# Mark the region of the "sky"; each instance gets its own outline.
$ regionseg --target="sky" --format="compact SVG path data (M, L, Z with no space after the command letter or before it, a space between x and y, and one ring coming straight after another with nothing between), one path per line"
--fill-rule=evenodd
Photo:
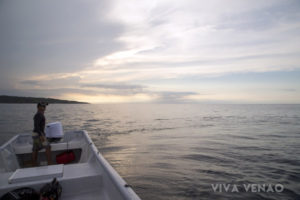
M139 103L144 102L167 103L228 103L289 104L300 103L300 0L169 0L59 0L46 1L36 0L0 0L0 95L47 97L83 101L93 103Z

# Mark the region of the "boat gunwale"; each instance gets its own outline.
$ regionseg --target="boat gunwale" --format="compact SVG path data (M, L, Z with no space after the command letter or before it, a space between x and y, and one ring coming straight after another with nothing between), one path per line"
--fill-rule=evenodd
M94 144L90 137L88 135L87 131L83 130L83 133L85 137L92 149L94 154L100 165L102 165L103 168L108 175L111 180L116 186L120 193L129 200L140 200L140 199L131 187L127 187L129 186L126 182L115 170L102 155Z

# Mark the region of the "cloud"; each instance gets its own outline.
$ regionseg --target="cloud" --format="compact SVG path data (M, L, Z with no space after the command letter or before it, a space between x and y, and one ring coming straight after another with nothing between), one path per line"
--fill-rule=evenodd
M98 1L94 0L88 1L46 1L30 0L25 2L5 1L1 2L0 15L0 41L1 45L0 50L0 60L1 68L7 69L6 71L13 73L17 71L23 73L32 75L33 74L70 72L81 69L89 64L92 60L119 50L123 48L122 42L118 41L118 37L122 34L124 27L119 23L110 19L106 15L110 8L110 2L105 0ZM13 67L13 71L8 69Z
M293 1L266 1L253 3L253 1L214 1L210 3L206 1L156 1L152 2L138 1L129 5L122 1L117 1L111 12L111 16L120 21L128 27L119 39L126 44L127 49L99 58L94 64L93 70L103 73L102 80L113 79L117 81L136 81L156 79L185 78L197 76L220 76L233 73L278 71L299 69L299 46L294 42L300 39L297 30L300 26L299 5Z
M162 103L187 103L194 102L193 100L188 97L192 96L197 95L200 95L194 92L170 92L166 91L164 92L157 92L157 99L156 97L155 102Z
M121 0L83 1L53 1L49 2L29 0L25 2L6 1L1 3L0 10L0 90L12 89L26 91L33 90L37 93L48 95L78 95L82 98L94 96L103 99L109 96L113 101L131 101L129 99L164 102L187 102L194 98L201 98L202 90L219 84L220 88L227 83L221 80L223 76L253 73L295 71L299 70L300 36L299 32L300 24L300 5L298 1L264 0L266 1L238 0L187 1L175 0L150 1L140 0L133 0L129 3ZM207 79L211 77L214 82L205 87L189 80ZM231 92L238 85L247 89L248 83L240 79L238 84L231 86ZM212 94L223 93L221 89L211 92ZM227 97L223 94L218 99ZM271 84L276 90L276 84ZM253 84L259 89L259 84Z
M19 82L22 84L29 85L41 85L40 81L34 80L24 80Z
M74 76L60 77L56 78L46 77L46 79L43 75L42 77L36 77L32 79L26 80L22 80L19 82L19 86L20 90L22 87L23 89L30 88L49 89L65 87L78 87L81 79L79 76Z
M225 14L222 19L222 23L220 23L215 27L218 29L222 29L242 31L254 31L261 32L267 30L277 29L279 24L286 24L297 23L297 20L299 17L298 13L299 9L299 4L295 1L288 1L284 2L276 1L271 2L267 2L264 6L260 5L260 6L253 9L250 9L243 12L233 12Z
M21 91L32 95L33 96L42 96L53 97L68 96L71 94L78 96L91 98L95 96L101 97L101 102L110 102L104 100L107 99L120 102L123 96L124 97L128 98L130 102L130 97L139 99L141 98L149 102L166 103L174 103L193 102L189 97L195 95L200 95L195 92L158 91L153 88L149 88L145 86L136 84L118 83L98 83L100 82L92 83L80 83L80 79L77 77L66 77L68 78L63 78L44 80L25 80L19 83L25 85L19 90L15 90L16 95ZM79 83L80 87L76 87ZM15 93L12 90L10 93ZM98 100L92 100L96 102Z
M136 94L141 94L146 93L148 92L144 89L147 87L140 85L136 85L124 83L109 83L111 84L105 83L91 83L87 84L81 84L81 87L86 88L92 88L96 89L102 94L120 95L124 95L126 96Z
M281 89L281 91L286 92L298 92L298 90L293 88L283 88L285 89Z
M111 83L113 84L83 84L80 86L85 87L90 87L97 88L110 89L125 90L129 90L142 89L146 87L139 85L130 85L125 83L123 84L117 83L119 84L115 84Z

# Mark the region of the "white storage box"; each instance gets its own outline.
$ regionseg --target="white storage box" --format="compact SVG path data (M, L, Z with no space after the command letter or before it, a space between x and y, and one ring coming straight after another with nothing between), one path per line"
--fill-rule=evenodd
M46 131L45 129L46 137L49 138L61 138L63 137L63 133L62 124L59 122L52 122L54 123L50 123L46 125Z

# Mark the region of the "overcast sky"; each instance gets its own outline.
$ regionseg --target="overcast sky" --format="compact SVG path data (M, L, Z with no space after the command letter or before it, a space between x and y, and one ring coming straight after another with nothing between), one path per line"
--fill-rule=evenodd
M174 103L196 102L213 103L300 103L300 0L293 0L174 0L67 0L52 1L30 0L0 0L0 94L26 96L50 97L99 103L132 102L151 102Z

